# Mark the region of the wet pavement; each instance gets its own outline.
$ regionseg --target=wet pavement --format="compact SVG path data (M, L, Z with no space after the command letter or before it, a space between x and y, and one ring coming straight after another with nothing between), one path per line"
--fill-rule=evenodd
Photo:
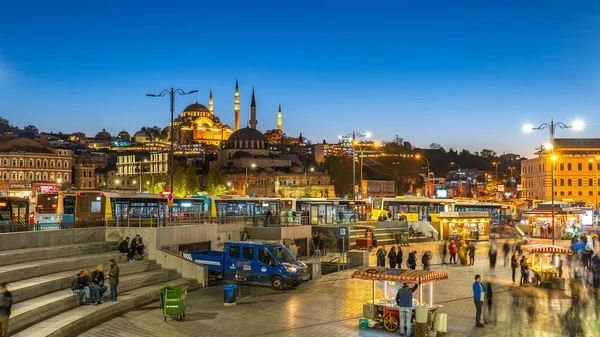
M252 287L252 296L240 300L237 306L223 307L223 287L211 287L189 293L186 319L182 322L169 320L165 322L157 303L137 309L94 328L81 335L90 337L97 336L265 336L397 336L397 333L371 329L358 330L358 321L362 316L363 304L372 299L372 282L351 278L352 270L330 274L314 282L303 284L298 288L281 291L275 291L265 287ZM487 247L480 245L474 266L445 266L434 264L430 270L448 271L449 279L434 284L434 302L442 305L438 312L448 313L448 336L570 336L564 329L566 325L565 314L571 306L571 294L567 285L567 292L512 285L510 268L503 267L501 255L496 270L491 271L486 257ZM475 308L473 303L471 286L475 274L496 275L494 303L498 310L497 325L489 324L482 328L474 327ZM584 332L581 336L599 336L600 324L594 315L593 302L587 300L587 291L582 298L588 305L579 311ZM373 250L371 261L374 266L375 260ZM418 251L425 250L415 245ZM423 296L428 297L426 289Z

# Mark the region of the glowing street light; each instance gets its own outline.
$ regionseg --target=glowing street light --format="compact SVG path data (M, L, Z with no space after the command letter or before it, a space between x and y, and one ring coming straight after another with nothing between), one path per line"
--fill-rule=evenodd
M426 195L424 196L428 197L429 195L429 183L430 167L430 163L428 159L420 154L415 154L414 158L418 160L421 159L425 160L427 164L427 174L425 182L426 182Z
M356 201L356 193L357 195L356 186L356 169L355 171L356 155L355 146L359 144L358 138L369 138L373 135L369 132L362 134L354 131L344 136L340 135L337 139L351 139L351 143L353 152L352 151L353 159L352 157L353 165L353 200ZM362 184L362 173L361 175L361 186Z

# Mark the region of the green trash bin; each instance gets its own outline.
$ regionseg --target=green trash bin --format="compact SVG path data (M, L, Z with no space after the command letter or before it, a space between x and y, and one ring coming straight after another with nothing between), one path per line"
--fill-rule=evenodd
M164 321L166 321L168 316L169 316L177 320L182 320L185 316L186 307L187 301L187 286L176 286L172 287L166 287L161 290L159 301L159 305L163 310Z
M565 278L558 278L558 277L554 279L554 286L556 289L564 291L565 289Z
M408 246L409 244L409 234L407 233L399 233L397 236L397 241L399 245L404 245Z

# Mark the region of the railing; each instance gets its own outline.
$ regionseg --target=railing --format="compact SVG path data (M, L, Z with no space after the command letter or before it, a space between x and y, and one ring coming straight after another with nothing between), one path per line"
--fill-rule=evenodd
M81 228L85 228L104 227L105 225L103 221L98 222L94 221L82 221L77 223L73 222L33 223L26 224L16 223L0 223L0 233L6 233L21 232L34 231L55 230L68 229Z

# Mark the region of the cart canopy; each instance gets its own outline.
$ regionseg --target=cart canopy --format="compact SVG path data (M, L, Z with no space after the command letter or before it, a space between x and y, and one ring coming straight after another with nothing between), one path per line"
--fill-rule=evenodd
M524 245L520 248L524 251L531 253L558 254L575 254L571 249L553 245L543 244L532 244L530 245Z
M445 272L429 271L387 268L381 267L368 267L356 271L353 273L352 278L357 278L367 280L380 280L407 283L416 283L420 284L448 279L448 274Z

